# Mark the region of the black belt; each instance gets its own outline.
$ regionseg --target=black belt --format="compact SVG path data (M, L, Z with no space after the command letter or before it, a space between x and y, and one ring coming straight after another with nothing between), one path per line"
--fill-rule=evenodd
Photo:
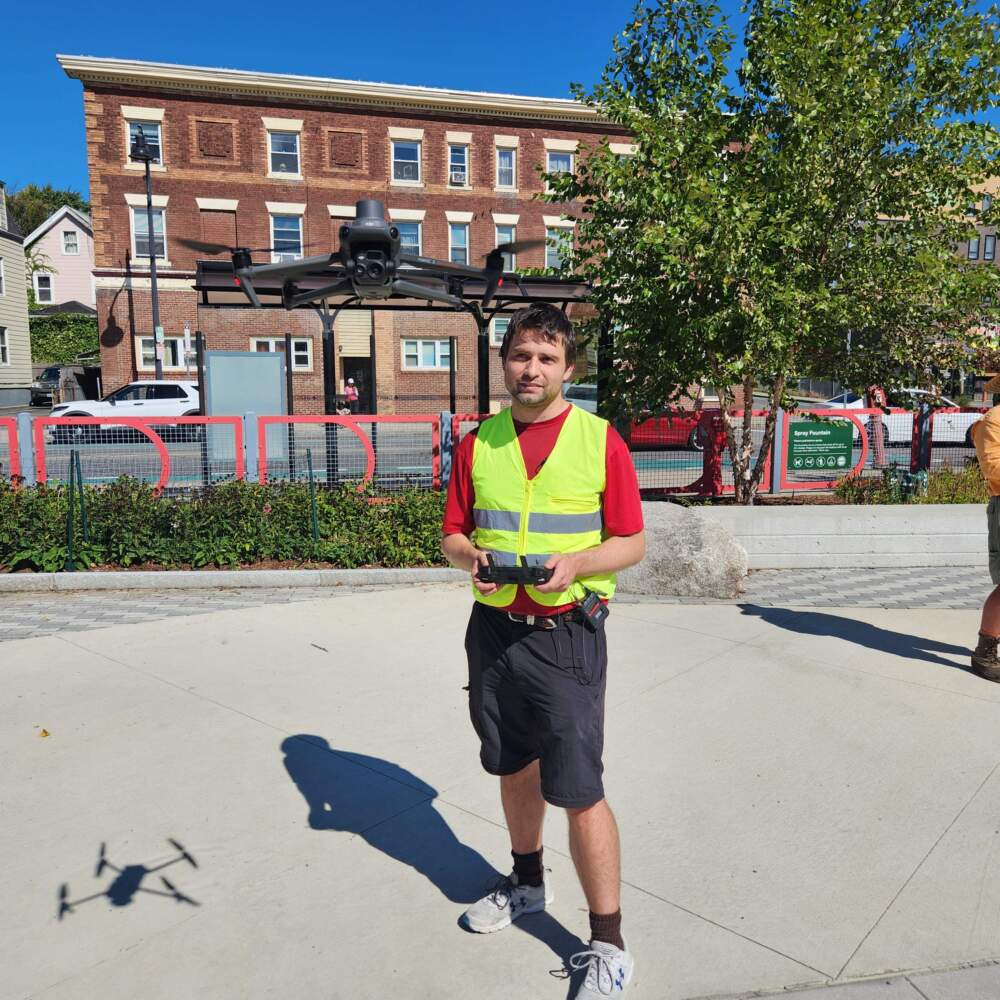
M582 615L575 607L559 614L551 616L530 615L507 612L507 617L513 622L547 630L555 629L566 620L582 621Z

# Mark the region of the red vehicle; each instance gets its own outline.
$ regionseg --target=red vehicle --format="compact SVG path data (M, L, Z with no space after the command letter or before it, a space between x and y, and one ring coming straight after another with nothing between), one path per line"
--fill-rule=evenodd
M665 415L650 416L646 419L632 422L630 433L630 445L633 450L672 448L690 448L700 451L704 449L697 432L700 416L695 411L680 411L669 417ZM593 413L597 408L597 386L589 383L576 383L566 387L564 397L574 404Z

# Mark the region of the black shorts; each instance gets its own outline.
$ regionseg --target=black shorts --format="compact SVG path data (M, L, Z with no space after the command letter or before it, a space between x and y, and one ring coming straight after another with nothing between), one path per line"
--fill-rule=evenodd
M602 779L607 648L603 623L593 632L580 621L563 619L555 630L510 621L506 612L475 602L465 638L469 667L469 699L471 720L481 742L481 760L486 772L497 775L513 774L537 759L540 763L542 793L547 802L560 807L585 808L604 798Z

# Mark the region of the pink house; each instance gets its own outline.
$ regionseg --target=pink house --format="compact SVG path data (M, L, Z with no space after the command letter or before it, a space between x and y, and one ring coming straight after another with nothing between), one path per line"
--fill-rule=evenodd
M93 276L94 258L92 226L88 216L64 204L25 238L25 252L38 254L48 269L36 271L32 280L35 298L39 306L64 306L69 303L79 303L83 308L72 311L91 312L95 305L95 289Z

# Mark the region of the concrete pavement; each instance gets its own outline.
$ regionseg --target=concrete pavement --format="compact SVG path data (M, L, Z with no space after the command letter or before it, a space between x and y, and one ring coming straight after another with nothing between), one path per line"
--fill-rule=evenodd
M545 849L557 898L550 910L497 935L473 936L456 926L462 910L510 860L495 780L481 772L467 715L462 640L470 599L463 585L317 595L313 599L206 611L204 606L170 618L9 640L0 647L1 855L5 860L7 905L0 912L0 997L89 998L448 998L567 997L574 986L558 970L584 942L587 908L568 857L564 815L550 810ZM639 963L631 995L662 1000L752 996L792 989L820 1000L989 1000L999 995L1000 912L1000 688L964 670L977 621L974 611L646 604L617 604L611 617L605 783L623 835L623 928ZM95 875L102 843L112 867ZM181 844L198 866L182 859L168 837ZM59 898L76 905L59 919Z

